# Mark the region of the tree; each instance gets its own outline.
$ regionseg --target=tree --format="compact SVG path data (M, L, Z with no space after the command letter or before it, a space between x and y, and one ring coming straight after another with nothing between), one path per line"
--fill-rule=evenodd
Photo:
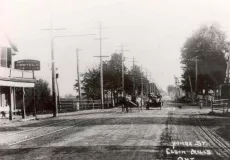
M48 82L42 79L37 79L35 83L35 101L36 109L37 111L52 110L52 105L51 90L49 86ZM26 112L28 113L32 113L34 109L34 104L33 88L25 88L25 100ZM22 100L23 92L22 88L17 88L16 93L16 97L17 95L18 99L21 99L21 108L22 106Z
M83 74L83 78L82 82L83 86L83 89L85 93L86 98L95 99L100 99L101 95L100 94L100 71L99 66L96 66L92 68L87 70L86 73ZM75 89L79 86L78 85L77 83L74 85Z
M121 93L122 81L122 59L121 54L115 53L111 55L111 59L110 60L105 62L104 65L103 69L104 87L107 91L108 90L119 92ZM126 71L126 68L125 69Z
M174 92L174 86L172 85L168 85L167 88L168 93L170 93Z
M210 26L204 26L199 29L189 38L186 41L181 49L181 54L182 60L181 60L183 72L182 77L183 77L182 84L182 89L186 91L186 92L190 92L190 85L189 78L190 76L193 92L195 89L195 62L193 61L196 56L199 61L197 62L198 66L198 71L197 92L200 93L204 89L208 90L209 89L214 89L216 85L220 84L224 82L226 68L226 64L224 56L225 52L227 49L226 35L217 26L212 25Z

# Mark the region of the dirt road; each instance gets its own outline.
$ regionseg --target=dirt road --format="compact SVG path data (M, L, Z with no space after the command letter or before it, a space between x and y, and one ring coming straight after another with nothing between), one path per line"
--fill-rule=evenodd
M7 130L2 127L0 131L1 140L0 159L81 159L146 159L175 159L179 160L216 159L230 159L229 143L224 140L206 125L207 116L201 116L207 110L203 110L186 108L179 109L169 105L160 110L156 109L139 111L134 109L132 113L121 113L121 109L114 109L106 110L77 112L68 116L64 116L51 120L39 121L35 123L28 123L20 126L16 126L11 130Z

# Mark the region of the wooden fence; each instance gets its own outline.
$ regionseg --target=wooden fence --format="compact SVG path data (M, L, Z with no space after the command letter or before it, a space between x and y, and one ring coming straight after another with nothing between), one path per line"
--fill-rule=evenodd
M93 109L97 109L101 108L101 104L100 100L84 100L68 99L60 99L59 102L59 110L82 110Z
M223 111L224 114L226 110L227 114L228 113L229 105L229 99L218 99L220 100L215 100L211 101L211 104L212 112L215 110L219 110Z

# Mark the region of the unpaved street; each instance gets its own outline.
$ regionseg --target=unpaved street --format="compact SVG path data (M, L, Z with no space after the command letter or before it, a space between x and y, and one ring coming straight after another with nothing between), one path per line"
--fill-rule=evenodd
M230 159L230 154L229 143L224 140L206 125L209 117L204 115L208 110L193 109L186 107L179 109L170 105L165 105L162 110L156 109L139 111L135 109L130 113L122 113L120 108L104 110L77 112L67 116L60 116L59 118L43 120L28 123L10 128L3 126L1 128L1 145L0 158L5 159L94 159L170 159L187 160L208 159Z

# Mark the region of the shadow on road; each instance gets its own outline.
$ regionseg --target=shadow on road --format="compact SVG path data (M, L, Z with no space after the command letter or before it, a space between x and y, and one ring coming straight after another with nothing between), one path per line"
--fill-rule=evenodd
M188 157L192 158L193 157L197 160L213 160L215 159L222 160L221 157L217 157L216 155L191 155L191 149L195 149L190 147L186 148L177 148L178 151L186 150L186 154L166 154L166 148L171 148L168 146L132 146L110 145L94 145L90 146L76 146L66 147L62 146L58 147L47 147L31 148L9 149L0 149L0 154L1 158L10 159L31 159L29 158L38 159L93 159L108 160L117 159L121 160L126 159L165 159L176 160L180 157ZM201 150L211 149L206 147Z
M71 126L75 125L77 126L79 122L88 121L90 122L84 123L84 126L109 125L114 125L117 123L116 122L112 120L119 118L119 124L122 125L137 124L141 125L150 124L165 124L165 122L168 118L168 116L161 116L157 117L151 116L153 117L120 117L100 118L88 118L68 119L57 119L50 121L44 121L36 123L29 124L23 125L18 128L17 127L0 127L0 132L9 131L16 131L20 130L19 128L24 127L40 127L48 124L49 126L46 127L59 126ZM225 121L225 125L230 125L230 118L224 118L226 119L221 118L217 118L213 119L209 118L199 118L203 125L206 126L220 126L220 122L222 125ZM188 120L191 118L187 117L171 117L169 123L171 125L182 125L188 126L190 125L195 126L198 124L192 120ZM185 121L186 119L186 123L179 123Z

